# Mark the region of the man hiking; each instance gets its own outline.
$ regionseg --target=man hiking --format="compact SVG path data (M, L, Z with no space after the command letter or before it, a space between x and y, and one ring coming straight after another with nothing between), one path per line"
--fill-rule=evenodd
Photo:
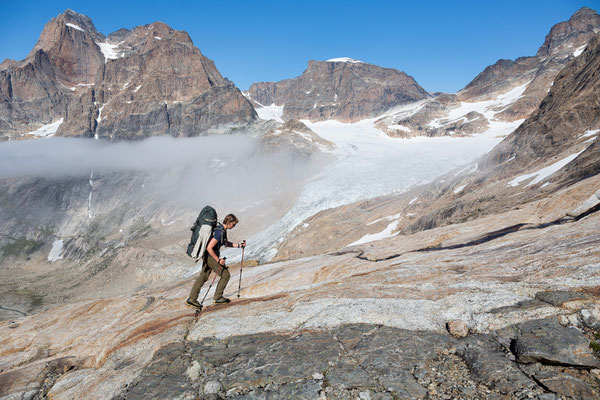
M208 243L205 254L203 256L203 267L192 288L189 297L186 302L187 305L199 309L203 308L197 300L199 294L202 286L208 279L213 270L220 278L215 291L214 298L216 304L230 303L230 299L223 297L223 292L230 278L230 274L225 264L225 259L220 257L220 249L222 246L238 248L246 247L244 242L235 244L227 241L227 230L234 228L239 221L236 216L232 214L228 214L224 219L222 224L217 224L213 231L212 237Z

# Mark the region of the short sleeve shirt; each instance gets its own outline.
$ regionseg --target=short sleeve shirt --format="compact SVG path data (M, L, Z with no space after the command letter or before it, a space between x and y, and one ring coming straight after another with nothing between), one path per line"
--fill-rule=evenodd
M212 239L213 237L217 242L213 249L215 253L219 258L220 256L220 248L227 243L227 232L221 224L218 224L213 231Z

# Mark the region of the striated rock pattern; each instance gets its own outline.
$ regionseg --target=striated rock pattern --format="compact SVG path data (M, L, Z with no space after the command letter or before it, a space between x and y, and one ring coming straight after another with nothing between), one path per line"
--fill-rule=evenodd
M263 82L252 84L246 95L256 103L267 106L273 104L283 107L283 119L308 119L312 121L319 121L333 119L344 122L353 122L366 118L377 116L396 106L421 100L431 96L411 77L403 72L349 59L335 59L327 61L309 61L307 69L299 77L278 82Z
M46 25L37 43L27 58L19 62L4 62L0 70L0 133L6 137L14 137L62 119L56 135L107 137L112 140L141 138L154 135L191 136L222 130L224 126L243 125L257 118L254 109L235 86L220 75L214 64L197 49L186 32L175 30L160 22L128 30L122 29L106 37L97 31L89 17L68 10L52 20Z

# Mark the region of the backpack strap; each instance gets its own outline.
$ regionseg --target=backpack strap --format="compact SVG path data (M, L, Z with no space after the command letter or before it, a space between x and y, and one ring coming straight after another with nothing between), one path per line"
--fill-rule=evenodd
M226 245L226 232L222 224L219 223L218 222L213 231L219 230L221 233L221 239L219 244L222 246Z

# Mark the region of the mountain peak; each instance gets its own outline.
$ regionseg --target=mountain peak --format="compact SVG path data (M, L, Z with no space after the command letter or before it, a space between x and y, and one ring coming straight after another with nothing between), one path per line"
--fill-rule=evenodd
M594 15L598 15L596 11L587 7L582 7L582 8L575 12L572 16L570 20L576 19L579 18L586 16Z
M581 35L581 41L586 42L593 36L600 31L600 16L595 10L585 7L583 7L572 15L568 21L561 22L553 26L545 39L544 43L538 50L537 55L544 56L553 54L563 46L566 42L571 41Z

